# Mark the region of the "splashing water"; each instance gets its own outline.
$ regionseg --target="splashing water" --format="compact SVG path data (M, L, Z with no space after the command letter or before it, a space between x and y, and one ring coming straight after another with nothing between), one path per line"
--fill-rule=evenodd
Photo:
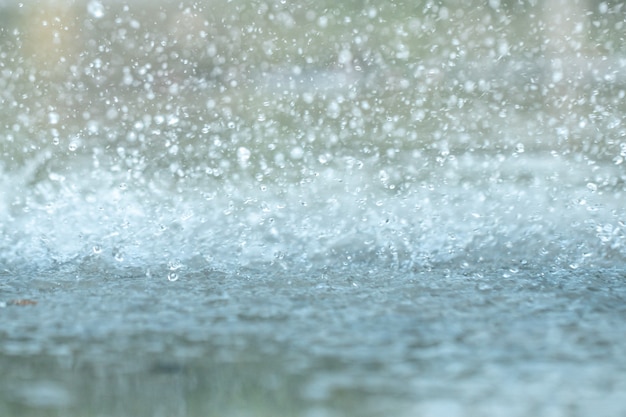
M624 7L607 2L551 2L476 2L467 8L446 1L404 4L250 2L158 4L89 1L72 4L0 5L0 232L0 366L13 383L0 383L0 415L40 415L49 411L65 415L130 414L122 403L168 415L285 415L385 415L530 415L540 410L555 414L603 409L608 416L626 412L618 394L625 388L623 263L626 259L626 173Z
M29 258L31 264L48 267L53 263L103 262L109 266L150 268L159 265L174 271L170 258L198 268L277 263L275 254L282 253L279 264L307 266L361 262L400 267L422 268L445 263L477 267L484 263L509 264L538 264L559 268L573 263L592 266L610 265L625 258L621 193L610 182L621 174L613 165L595 165L542 154L505 155L449 154L444 158L416 152L394 158L393 165L370 159L336 158L333 164L317 164L303 178L275 181L260 181L243 170L230 179L185 178L182 182L161 180L158 173L121 183L119 174L93 168L93 161L76 162L61 176L50 169L48 176L19 193L32 180L23 171L18 174L5 173L5 189L16 190L5 204L9 221L5 223L4 256L7 262L20 264Z

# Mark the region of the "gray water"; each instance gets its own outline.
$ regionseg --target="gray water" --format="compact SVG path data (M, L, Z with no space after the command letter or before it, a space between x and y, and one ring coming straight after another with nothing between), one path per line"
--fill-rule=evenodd
M3 287L4 297L37 299L37 306L8 306L3 309L2 415L525 415L621 415L624 410L623 394L625 388L623 271L613 269L568 271L533 268L508 269L484 268L477 272L442 268L429 271L401 272L361 265L313 270L242 269L226 272L214 270L197 271L174 283L143 276L90 275L76 278L75 271L62 270L10 279Z
M626 414L625 309L626 212L624 208L626 143L625 10L621 4L551 0L540 4L496 1L463 5L453 1L378 5L365 2L287 4L282 2L196 3L52 2L0 4L0 370L0 415L14 416L382 416L610 416Z

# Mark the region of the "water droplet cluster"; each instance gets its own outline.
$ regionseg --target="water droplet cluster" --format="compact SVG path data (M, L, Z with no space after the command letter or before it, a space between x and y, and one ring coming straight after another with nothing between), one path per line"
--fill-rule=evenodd
M7 254L33 253L44 259L98 258L112 260L114 265L156 263L178 277L169 260L181 259L187 266L211 263L372 262L423 266L460 259L469 266L494 257L516 261L574 259L582 265L625 257L622 200L626 178L622 170L626 149L623 7L604 2L557 7L558 1L522 4L494 1L466 7L429 1L419 4L311 4L273 3L181 4L150 8L130 3L91 0L70 5L4 6L8 17L1 36L0 71L3 104L2 179L3 249Z

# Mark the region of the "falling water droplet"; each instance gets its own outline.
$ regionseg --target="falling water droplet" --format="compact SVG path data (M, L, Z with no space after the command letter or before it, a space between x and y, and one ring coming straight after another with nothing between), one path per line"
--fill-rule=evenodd
M103 18L104 14L104 6L98 1L94 0L90 2L89 2L87 6L87 10L90 15L97 19Z
M240 165L240 166L245 167L248 165L251 154L250 150L244 147L240 147L237 151L237 158Z
M59 120L60 120L60 116L58 113L54 112L50 112L49 114L48 112L48 119L50 124L54 125L58 124Z

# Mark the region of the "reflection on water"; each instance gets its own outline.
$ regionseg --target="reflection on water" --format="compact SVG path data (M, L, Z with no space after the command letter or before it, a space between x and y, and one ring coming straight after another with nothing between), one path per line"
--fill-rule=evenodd
M624 15L623 5L600 1L478 2L468 5L452 1L376 5L365 2L193 2L153 4L91 1L0 4L0 368L0 415L118 416L291 415L624 415L624 297L622 266L626 257L623 162L626 157Z

